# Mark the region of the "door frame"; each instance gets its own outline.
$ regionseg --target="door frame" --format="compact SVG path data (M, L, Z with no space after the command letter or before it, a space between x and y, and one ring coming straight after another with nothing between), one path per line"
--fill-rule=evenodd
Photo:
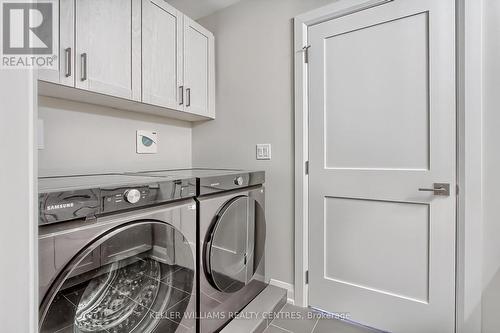
M457 219L456 252L456 278L455 333L479 333L481 329L482 261L482 232L483 228L482 195L482 160L483 156L482 147L483 39L483 0L456 0L456 61L457 139L457 184L459 189L456 201ZM308 43L307 36L308 27L319 23L398 0L340 0L331 4L298 16L294 17L294 94L295 136L294 181L295 185L294 202L295 251L294 256L294 304L301 306L309 306L306 276L308 269L308 179L306 163L308 159L308 98L307 65L304 61Z

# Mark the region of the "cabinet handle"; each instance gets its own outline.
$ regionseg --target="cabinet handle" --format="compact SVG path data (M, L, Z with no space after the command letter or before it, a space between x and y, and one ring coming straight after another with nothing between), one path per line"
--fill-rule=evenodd
M65 50L65 54L66 60L65 58L66 64L65 77L71 77L72 75L72 49L70 48L66 48Z
M81 80L82 82L87 80L87 53L82 53L81 56Z
M186 106L189 107L191 106L191 88L187 88L186 91L186 97L187 101L186 102Z
M179 91L180 100L179 105L183 105L184 103L184 86L180 86L179 88L180 92Z

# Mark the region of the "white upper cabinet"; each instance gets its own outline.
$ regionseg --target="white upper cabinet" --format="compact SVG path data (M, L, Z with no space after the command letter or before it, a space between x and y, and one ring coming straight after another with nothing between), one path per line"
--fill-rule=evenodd
M213 34L186 16L184 19L184 75L185 99L185 105L186 111L207 116L211 118L215 118L215 99L214 60L214 39Z
M181 47L182 31L183 27L182 22L182 14L162 0L142 0L143 7L142 10L142 102L174 109L182 108L183 100L182 75L182 56Z
M59 53L60 65L58 70L39 70L39 94L77 101L191 121L211 119L215 118L215 75L214 38L213 34L180 12L163 0L59 0L60 24L60 46Z
M58 58L59 60L59 68L56 70L48 70L50 69L39 70L39 79L42 80L68 86L74 86L75 82L74 67L74 52L75 48L74 41L74 0L58 0L60 19L60 29Z
M76 7L76 87L82 89L128 99L140 100L140 73L141 37L140 24L141 0L77 0Z

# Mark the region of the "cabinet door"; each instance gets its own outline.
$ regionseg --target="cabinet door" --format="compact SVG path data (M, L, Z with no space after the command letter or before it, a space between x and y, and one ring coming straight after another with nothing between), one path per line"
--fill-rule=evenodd
M96 92L129 99L140 100L140 75L141 31L140 22L141 0L77 0L76 11L76 31L77 67L76 87Z
M215 117L215 111L214 50L214 38L212 33L205 29L195 22L187 17L184 17L184 71L185 101L186 111L211 117Z
M75 0L59 0L57 3L59 7L59 51L58 49L59 68L56 70L43 69L38 72L38 78L41 80L60 84L68 86L74 86L75 82L74 67L75 50L74 45L74 26Z
M163 0L143 0L142 19L142 101L147 103L174 109L179 109L183 107L182 92L182 55L181 48L182 16L176 9L169 5Z

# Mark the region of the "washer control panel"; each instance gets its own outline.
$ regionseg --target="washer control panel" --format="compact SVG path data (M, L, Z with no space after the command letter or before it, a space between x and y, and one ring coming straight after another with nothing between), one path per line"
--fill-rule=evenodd
M103 199L103 211L104 213L126 209L155 203L155 192L158 188L143 186L144 187L130 188L122 188L101 190L101 194Z
M171 202L177 200L191 198L197 196L197 181L195 177L185 177L181 175L177 178L173 177L150 176L130 174L106 174L102 175L75 176L43 178L39 178L39 225L80 219L93 220L103 214L107 214Z
M102 213L109 213L134 208L163 203L184 198L194 197L196 194L196 179L185 179L178 180L137 185L133 187L101 188L102 208Z

